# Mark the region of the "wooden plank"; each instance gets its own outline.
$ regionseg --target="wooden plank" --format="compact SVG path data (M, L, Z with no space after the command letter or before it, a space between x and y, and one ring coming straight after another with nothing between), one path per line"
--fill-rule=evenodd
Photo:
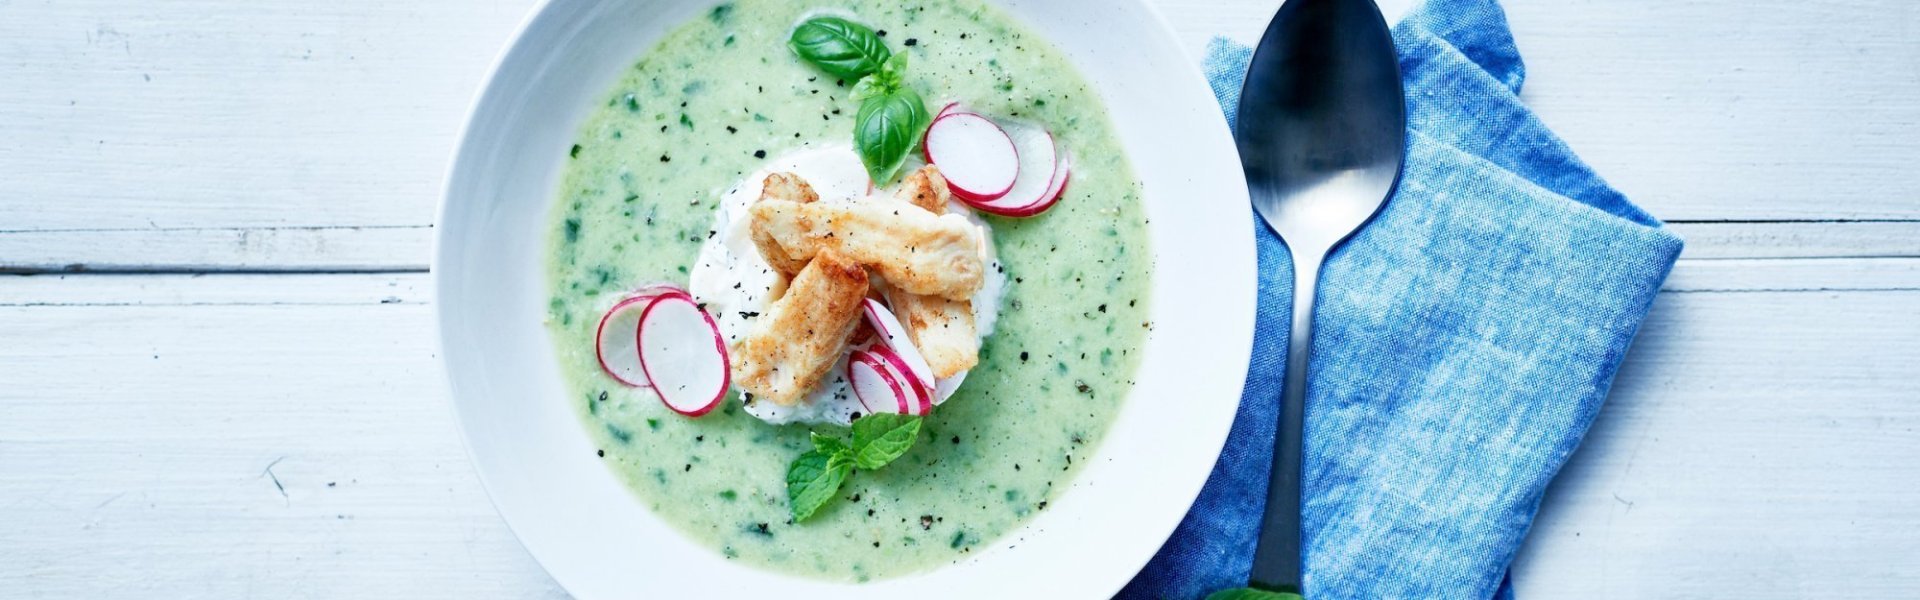
M0 3L0 105L0 230L162 229L183 239L162 246L231 243L203 228L428 226L454 135L486 68L532 1L385 3L355 0L313 6L220 0L150 3L93 0ZM1920 218L1920 170L1905 168L1920 149L1920 48L1911 42L1920 7L1900 0L1578 0L1566 3L1532 0L1507 3L1532 74L1526 97L1582 154L1659 216L1681 220ZM1251 42L1276 3L1269 0L1164 0L1160 6L1195 55L1216 32ZM1412 2L1387 2L1395 13Z
M324 287L298 292L275 289L271 282L283 281L272 272L212 273L185 273L178 277L141 277L139 273L91 272L25 276L0 276L0 307L87 304L134 305L233 304L296 302L329 305L376 301L390 303L425 303L431 300L430 282L424 278L401 276L421 273L416 270L335 273ZM1681 260L1661 289L1665 292L1899 291L1920 290L1920 257L1913 258L1759 259ZM244 282L236 287L209 287L201 281ZM108 292L124 294L119 298L100 300ZM307 279L293 278L288 284Z
M1521 598L1901 598L1920 590L1920 574L1909 567L1920 552L1920 506L1913 502L1914 482L1920 479L1920 313L1920 291L1861 293L1821 292L1663 295L1643 329L1588 440L1553 486L1514 571Z
M232 227L429 225L455 136L481 78L533 1L395 3L364 0L303 4L225 0L134 1L0 2L0 104L0 223L0 229L100 229Z
M429 305L433 298L431 277L420 273L362 273L290 276L286 274L179 274L157 275L90 273L23 276L0 275L0 308L56 307L60 308L105 307L258 306Z
M1548 0L1505 3L1530 72L1524 97L1581 156L1652 213L1671 220L1920 218L1920 172L1912 163L1920 154L1920 43L1920 4L1901 0Z
M1920 257L1920 221L1826 221L1804 222L1737 222L1689 222L1673 223L1668 226L1687 241L1683 257L1694 259L1836 258Z
M428 274L268 275L98 275L0 276L0 364L8 368L0 397L0 580L25 596L90 597L102 595L519 597L559 595L495 516L466 463L434 360ZM1517 574L1528 597L1583 597L1628 586L1644 597L1776 596L1796 586L1844 597L1891 597L1920 583L1902 559L1920 550L1920 509L1909 498L1920 456L1920 312L1920 291L1680 293L1662 295L1617 383L1607 412L1552 494ZM1796 261L1689 261L1753 271L1789 267ZM1898 270L1911 286L1917 261L1879 261L1860 268Z
M1920 291L1920 258L1893 259L1795 259L1681 260L1662 287L1662 292L1683 293L1714 292L1783 292Z
M433 227L312 227L14 231L0 231L0 272L31 273L72 272L385 272L426 270L430 262ZM1920 257L1920 221L1872 222L1724 222L1671 224L1670 228L1687 240L1685 259L1851 258Z
M385 301L390 296L419 300L426 276L94 276L65 279L0 277L0 317L0 473L0 579L9 597L296 597L523 598L563 596L505 528L479 486L458 440L436 360L428 305Z
M44 273L53 272L152 272L291 271L320 272L425 270L430 262L433 228L425 226L336 227L308 227L35 230L0 231L0 272Z

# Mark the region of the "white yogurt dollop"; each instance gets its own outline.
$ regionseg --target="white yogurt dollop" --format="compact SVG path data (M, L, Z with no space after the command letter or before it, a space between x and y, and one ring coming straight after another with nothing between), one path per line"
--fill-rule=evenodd
M800 150L773 159L722 195L712 228L716 233L705 241L690 276L689 291L708 308L730 346L753 331L781 290L782 278L764 261L751 239L747 210L760 196L766 176L778 172L793 172L807 181L824 201L896 202L890 189L875 189L869 194L869 179L857 154L849 145L829 145ZM748 413L770 423L850 423L853 414L865 412L845 378L846 360L844 354L826 379L801 403L792 407L758 400L744 407ZM1005 286L1005 277L999 270L989 225L964 205L955 202L949 211L964 216L981 231L983 261L987 266L984 286L974 295L972 304L977 331L982 340L993 332ZM936 385L936 405L952 395L967 374L963 372ZM904 169L917 169L919 164L909 164Z

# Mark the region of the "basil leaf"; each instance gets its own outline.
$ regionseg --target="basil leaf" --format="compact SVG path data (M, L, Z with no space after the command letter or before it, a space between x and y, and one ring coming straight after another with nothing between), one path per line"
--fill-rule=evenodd
M1303 597L1296 593L1284 592L1273 592L1248 588L1238 588L1219 591L1209 595L1205 600L1303 600Z
M875 470L885 466L901 456L914 445L923 422L919 417L884 413L864 416L852 424L853 440L852 452L855 464L860 470Z
M840 452L828 453L813 451L803 454L790 464L787 475L787 483L790 513L796 522L807 520L829 501L833 499L852 471L853 466L851 453L843 448Z
M921 96L911 88L902 87L889 94L867 98L856 113L854 144L872 180L878 185L885 185L891 182L914 147L918 145L932 119Z
M904 79L908 54L900 53L894 55L877 71L861 79L851 92L851 100L863 101L869 98L893 94L905 86Z
M890 95L891 91L887 87L879 78L878 74L861 78L850 93L850 99L860 103L868 99Z
M816 451L830 455L841 451L847 449L846 444L838 438L829 436L822 435L818 433L810 433L812 445Z
M790 36L789 47L797 56L830 74L848 80L855 80L877 71L890 59L891 53L877 35L865 26L835 17L819 17L807 21L798 26Z

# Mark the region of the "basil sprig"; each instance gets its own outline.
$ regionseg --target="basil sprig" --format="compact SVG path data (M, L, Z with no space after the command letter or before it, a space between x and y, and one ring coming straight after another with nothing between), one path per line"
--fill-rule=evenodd
M913 150L920 142L931 122L931 116L918 92L904 84L903 75L907 62L907 54L896 54L882 66L881 70L865 77L855 87L853 97L862 103L855 117L855 145L870 176L876 182L884 183L892 180Z
M790 465L786 476L790 512L795 522L805 521L835 497L856 468L867 471L883 468L906 453L917 440L921 425L920 417L892 414L865 415L852 424L852 444L848 445L839 438L813 433L810 438L814 449L795 459Z
M802 23L792 32L789 42L790 49L801 58L832 75L849 81L853 81L877 71L892 55L877 34L865 26L837 17L818 17Z
M855 115L854 144L871 179L880 184L891 182L923 137L932 120L923 98L904 81L908 55L891 53L871 29L836 17L820 17L802 23L793 33L788 45L800 58L831 74L847 79L857 79L851 98L862 103Z

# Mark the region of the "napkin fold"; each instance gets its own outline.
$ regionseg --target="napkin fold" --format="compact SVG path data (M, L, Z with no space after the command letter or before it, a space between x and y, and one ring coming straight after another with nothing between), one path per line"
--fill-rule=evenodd
M1407 159L1399 189L1375 220L1329 258L1321 282L1306 412L1303 517L1306 589L1311 600L1512 597L1505 575L1550 481L1577 447L1602 403L1642 319L1681 250L1683 242L1590 170L1518 100L1525 69L1497 0L1430 0L1393 29L1410 110ZM1243 398L1226 447L1197 502L1155 558L1119 595L1124 598L1201 598L1214 591L1245 585L1262 511L1288 341L1292 279L1289 254L1277 236L1256 218L1260 270L1258 324ZM1252 50L1216 38L1205 67L1230 124Z

